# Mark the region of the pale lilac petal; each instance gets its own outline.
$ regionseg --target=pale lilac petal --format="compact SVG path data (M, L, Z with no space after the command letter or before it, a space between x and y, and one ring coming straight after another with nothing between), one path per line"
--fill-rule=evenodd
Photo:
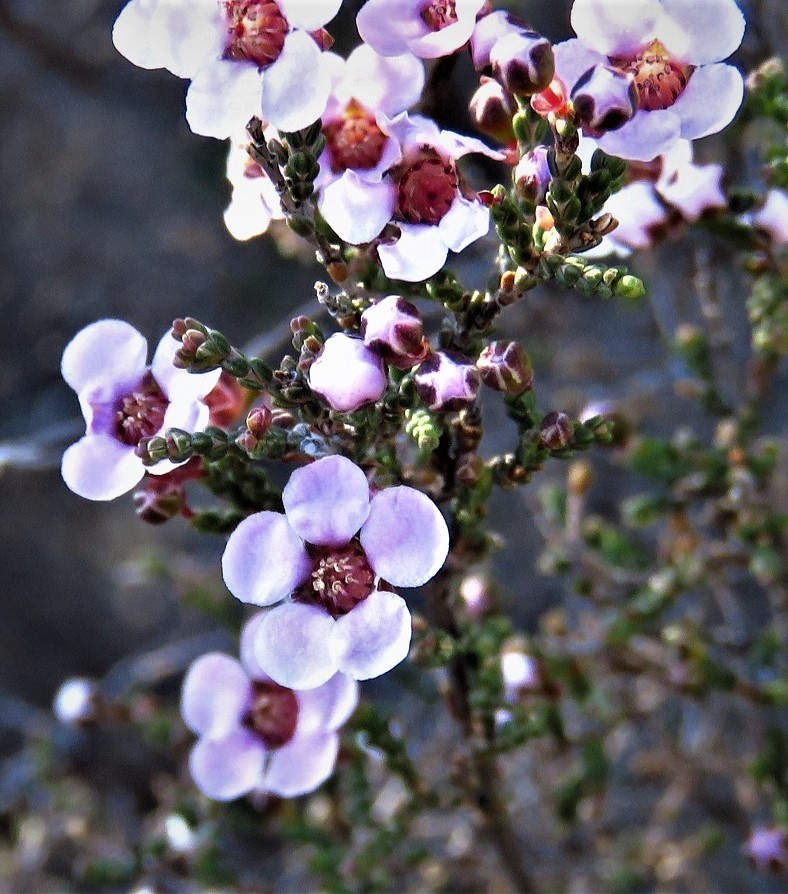
M401 235L396 243L378 245L378 252L382 267L388 277L409 282L417 282L427 279L442 268L448 255L448 248L442 237L438 227L424 224L397 223Z
M383 362L379 356L365 346L361 339L340 332L329 337L309 370L308 379L310 388L338 412L352 412L367 404L376 402L385 392L387 382Z
M431 31L412 41L409 48L411 52L423 58L435 58L450 54L467 43L470 39L476 23L476 15L483 5L484 0L457 0L455 8L458 20L454 23L437 31Z
M571 13L571 25L580 40L589 48L608 56L626 56L634 53L656 37L656 30L662 18L662 9L658 0L574 0Z
M209 734L220 737L238 726L249 706L251 695L251 688L248 676L239 662L224 653L214 652L199 657L190 667L184 679L181 697L181 716L188 727L198 735Z
M317 732L334 731L344 724L356 709L358 702L358 685L356 681L341 673L337 673L323 685L310 690L296 692L299 707L297 726L295 735L299 737L311 735Z
M745 18L734 0L662 0L662 6L665 16L655 37L659 39L670 53L683 62L699 65L721 61L731 55L741 45L745 28Z
M267 681L271 678L260 666L256 656L255 645L256 634L266 614L265 610L252 616L244 625L241 631L239 646L239 657L241 664L249 678L256 681Z
M271 753L264 776L262 785L265 790L282 797L293 797L313 791L329 778L334 768L339 746L339 737L334 733L324 733L302 738L296 738Z
M337 90L345 102L354 98L371 109L392 116L406 110L420 100L425 80L424 64L410 53L396 56L383 56L375 52L372 47L362 44L351 53L345 64L342 81Z
M264 511L245 518L230 536L222 560L223 578L230 592L241 601L258 605L269 605L279 601L287 596L306 580L311 572L312 563L299 537L288 523L285 516L277 512Z
M330 647L333 660L342 672L358 680L370 679L386 673L406 658L409 650L411 637L411 617L405 601L395 593L374 590L368 597L358 604L348 613L337 620L330 637Z
M151 373L165 395L171 401L195 401L204 397L216 386L222 371L218 369L205 373L191 373L174 365L175 354L182 345L168 331L161 339L156 349L151 365ZM169 427L175 423L168 423Z
M452 131L442 130L433 144L443 149L452 159L458 159L470 153L482 154L495 160L502 160L506 157L504 152L489 147L481 140L456 133Z
M721 165L715 164L701 166L688 163L675 170L671 176L662 176L656 185L656 190L664 200L679 210L686 221L694 222L705 212L710 209L727 207L727 200L721 185L724 170Z
M377 575L394 586L411 587L422 585L432 578L443 565L449 549L449 533L446 523L437 506L424 494L410 487L401 486L384 489L373 497L368 518L361 530L360 539L370 564Z
M245 728L237 728L221 738L202 737L195 745L190 755L189 762L190 771L195 783L205 795L215 800L229 801L248 793L259 784L264 767L265 749L262 743L255 735Z
M324 546L341 546L347 544L367 519L370 505L369 488L366 476L363 471L348 458L341 456L328 456L295 470L281 494L288 522L295 532L308 543Z
M84 498L97 501L106 501L114 499L128 492L144 477L145 469L141 460L135 455L133 446L126 445L110 435L93 434L87 435L71 446L63 454L61 472L64 482L71 491Z
M170 0L161 0L151 26L151 31L164 48L167 55L166 68L179 77L192 78L207 61L220 59L224 49L226 37L226 22L222 5L212 0L189 0L188 5Z
M752 225L757 228L766 231L778 246L788 244L788 197L784 191L777 189L772 189L767 192L766 199L762 207L752 215Z
M432 119L419 115L412 115L404 112L389 121L388 126L388 132L404 147L417 148L424 144L437 145L440 141L442 131Z
M438 225L438 229L445 244L454 252L459 252L473 242L486 235L489 229L489 210L477 200L469 200L459 195Z
M230 137L244 127L251 117L260 114L262 89L260 73L254 64L220 59L211 59L195 73L186 96L186 119L192 131L197 134L222 139Z
M429 31L419 14L423 5L423 0L368 0L357 15L356 24L362 40L380 54L386 56L396 56L410 51L410 43Z
M324 66L322 51L309 35L301 31L294 31L287 35L281 55L264 73L262 89L262 117L281 131L294 131L308 126L321 117L326 107L331 87L329 65Z
M396 199L396 189L391 180L387 178L378 183L371 183L363 179L354 170L346 170L341 176L322 191L318 203L322 215L339 237L350 244L356 245L369 242L380 234L393 215Z
M614 241L632 249L642 249L650 247L653 243L652 230L666 223L668 215L664 205L659 201L651 183L644 181L635 181L613 195L604 206L604 211L613 215L620 225L610 234Z
M584 74L596 65L608 63L607 57L588 48L578 39L571 39L553 45L553 52L555 64L555 74L563 83L570 94L577 82Z
M698 139L719 132L732 121L741 105L744 93L744 83L741 73L733 66L721 63L702 66L693 73L686 88L669 110L679 118L682 138L689 140Z
M326 25L336 16L340 9L342 0L277 0L280 9L292 28L297 28L306 31L315 31Z
M313 689L323 684L335 674L338 668L330 653L329 645L335 622L331 615L321 608L303 603L292 602L280 605L266 613L258 628L255 639L255 652L258 663L271 678L281 685L297 690Z
M638 161L651 161L657 156L669 151L681 135L681 125L674 106L670 109L653 111L638 111L632 119L617 130L606 133L597 139L597 143L606 153L626 159Z
M272 201L273 197L268 192L267 188L248 188L237 185L233 190L231 201L224 213L223 217L226 228L232 237L239 241L246 241L266 232L273 218L281 216L277 213L279 205L277 195L275 207ZM276 191L271 183L271 189Z
M120 13L113 26L112 39L115 47L122 55L136 66L146 69L166 68L170 57L155 28L154 23L161 0L130 0Z
M124 386L137 384L146 371L147 341L135 328L125 321L107 319L97 321L80 330L65 347L61 363L61 372L66 382L77 392L96 382L111 383L111 390L121 392Z

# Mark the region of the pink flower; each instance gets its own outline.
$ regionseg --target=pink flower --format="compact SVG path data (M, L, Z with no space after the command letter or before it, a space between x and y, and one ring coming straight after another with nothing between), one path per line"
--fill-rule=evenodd
M306 127L320 117L329 95L329 77L321 46L313 35L337 14L342 0L191 0L129 0L114 24L113 40L117 49L136 66L150 69L163 68L192 81L186 97L186 118L195 133L224 139L239 131L253 115L259 116L281 130L291 131Z
M630 121L598 138L600 146L610 154L645 162L670 150L679 138L694 140L717 132L731 122L743 98L743 79L734 67L721 63L740 45L744 31L744 17L733 0L602 0L575 0L572 11L572 25L578 38L554 46L557 74L570 90L595 66L606 66L629 75L636 90L638 109Z
M387 363L400 369L409 369L421 362L430 348L424 333L422 319L417 307L399 296L393 295L384 298L367 308L361 315L361 335L365 345Z
M406 603L391 587L416 587L428 582L440 569L448 553L449 537L447 526L436 506L426 495L406 486L387 488L371 496L365 473L347 458L330 455L294 472L283 492L284 515L266 510L246 518L230 536L222 561L225 584L240 601L265 606L281 603L265 613L254 636L254 655L261 668L280 685L309 690L323 684L338 670L357 680L378 677L406 658L411 638L411 619Z
M231 201L224 213L224 221L228 231L236 240L245 241L266 232L272 220L280 220L284 218L278 194L272 182L260 166L247 152L248 139L244 133L243 137L231 142L227 160L226 175L232 186Z
M765 201L761 208L750 216L750 221L753 226L768 233L777 246L788 245L788 197L783 190L772 189L767 192Z
M263 617L259 615L249 621L242 633L241 662L219 652L206 654L193 663L184 679L181 702L183 721L200 737L190 753L189 764L194 782L206 796L226 802L254 791L267 792L284 797L292 797L313 791L332 774L338 750L338 730L354 712L358 699L358 683L336 673L320 686L304 693L276 684L257 664L249 644Z
M370 46L362 45L354 50L346 61L333 54L327 54L333 73L332 90L323 118L323 132L326 138L326 147L319 160L321 168L315 185L320 191L318 203L321 213L341 238L352 242L371 241L384 227L394 211L390 187L382 184L384 174L401 160L401 146L389 129L389 118L403 112L419 100L424 83L424 65L412 55L386 57L378 55ZM367 199L363 219L355 213L359 192L363 200L374 194L380 200L373 206Z
M362 339L342 333L336 333L328 338L309 370L308 379L310 388L324 400L333 409L340 412L352 412L367 404L374 403L385 393L387 379L381 357L365 345Z
M469 405L476 399L480 384L480 373L476 366L460 354L452 351L439 351L430 355L418 368L414 376L414 383L418 396L431 411L453 411Z
M134 451L142 438L158 435L173 426L192 432L202 430L209 422L209 408L203 400L217 383L221 370L197 375L175 367L172 360L179 344L168 333L161 339L150 366L146 365L147 341L134 327L123 321L110 319L94 322L79 332L65 348L60 369L64 379L77 393L87 428L86 435L66 450L63 456L61 470L66 485L78 495L91 500L111 500L131 490L143 477L146 471L158 475L169 473L176 466L167 459L147 469Z
M475 26L477 17L486 0L368 0L358 14L356 22L362 40L383 56L393 56L408 53L424 58L435 58L450 54L465 44L470 38Z

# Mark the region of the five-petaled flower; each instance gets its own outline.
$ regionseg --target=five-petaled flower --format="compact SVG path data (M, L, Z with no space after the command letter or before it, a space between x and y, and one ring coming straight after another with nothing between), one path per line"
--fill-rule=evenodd
M172 365L178 344L168 332L160 341L150 365L146 365L147 341L132 325L120 320L107 319L94 322L77 333L64 350L61 366L63 378L77 392L87 429L84 436L64 452L61 469L64 481L74 493L91 500L111 500L129 491L142 479L145 472L162 475L172 471L174 463L164 460L147 469L135 451L141 439L158 435L168 428L180 428L194 433L208 425L210 410L204 399L217 383L221 369L195 376Z
M237 133L252 116L259 116L281 130L291 131L306 127L320 118L329 96L330 80L323 54L323 27L337 14L342 0L156 0L129 0L114 24L113 37L116 48L135 65L147 69L164 68L191 82L186 99L186 118L193 132L222 139Z
M645 162L669 151L679 138L694 140L717 132L731 122L743 98L743 78L735 67L721 62L738 48L744 33L744 17L733 0L574 0L570 21L578 37L554 46L557 74L571 92L583 90L585 104L589 104L592 81L598 80L601 92L617 82L611 78L596 79L593 73L599 67L628 76L634 90L637 110L625 124L619 117L615 124L620 126L598 136L599 145L609 154ZM607 107L606 97L599 95L600 108Z
M254 654L261 668L280 685L301 689L317 688L339 670L356 680L378 677L406 658L411 640L411 618L406 603L391 587L418 587L432 578L442 566L449 549L448 527L437 507L425 494L406 486L386 488L371 496L366 474L348 458L331 455L295 471L283 491L284 514L266 511L247 517L230 536L222 561L224 578L229 590L241 601L274 608L265 613L254 636Z
M262 619L258 614L248 622L241 635L241 662L219 652L205 654L192 664L184 680L181 701L181 712L185 723L200 737L190 753L189 766L193 779L202 792L215 800L228 801L254 791L292 797L313 791L332 774L338 750L338 730L354 711L358 700L358 683L341 674L335 674L320 686L307 692L295 691L275 683L257 663L249 644Z

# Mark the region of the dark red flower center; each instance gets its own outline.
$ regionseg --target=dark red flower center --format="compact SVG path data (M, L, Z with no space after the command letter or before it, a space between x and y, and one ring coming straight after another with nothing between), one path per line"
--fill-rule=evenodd
M373 591L375 575L361 546L357 543L352 542L343 547L331 548L312 548L315 564L309 579L300 587L295 597L301 601L322 606L335 618L346 614Z
M244 721L244 725L258 735L268 748L280 748L293 738L297 724L299 708L297 699L293 691L272 681L254 681L252 684L253 694L250 706Z
M457 22L458 18L456 11L456 5L455 0L430 0L422 9L420 15L422 19L432 32L437 32Z
M347 105L341 118L325 125L324 130L332 169L336 174L348 169L358 169L365 170L373 168L380 161L387 138L377 125L374 117L355 100L351 100Z
M639 108L649 111L668 109L684 91L693 70L692 66L684 65L671 58L666 49L659 41L655 40L646 48L631 60L614 60L614 64L633 75L638 97Z
M435 225L445 216L457 196L459 185L459 178L453 161L444 158L431 147L425 146L414 160L406 163L395 175L398 182L397 218L410 223L423 223Z
M115 415L117 437L125 444L136 446L142 438L152 436L161 429L169 402L149 371L134 390L120 399Z
M224 58L233 60L254 62L263 69L268 66L280 56L290 26L275 0L223 0L227 19L227 42L225 47Z

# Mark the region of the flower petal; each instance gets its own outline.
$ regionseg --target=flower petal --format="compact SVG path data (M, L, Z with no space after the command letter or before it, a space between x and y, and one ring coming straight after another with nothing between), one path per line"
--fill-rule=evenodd
M243 520L230 536L222 560L223 578L230 592L241 601L258 605L270 605L285 598L307 579L311 571L312 563L299 537L282 514L269 511L254 514Z
M297 28L306 31L315 31L321 28L331 21L337 14L341 6L341 0L277 0L279 7L292 28Z
M425 224L410 224L397 222L401 234L397 242L392 244L382 244L378 246L378 253L383 270L389 278L410 282L417 282L427 279L442 268L448 255L448 248L443 239L438 227Z
M256 656L255 647L255 639L260 625L266 614L264 610L252 616L241 629L239 648L239 657L241 664L249 678L256 681L266 681L271 679L260 666Z
M410 51L410 42L428 32L427 26L420 17L423 0L368 0L357 15L356 23L358 31L364 43L369 45L378 53L385 56L397 56Z
M570 93L580 78L588 71L596 65L601 64L605 65L609 63L606 57L588 48L578 39L570 39L553 45L553 50L555 65L555 75L559 78Z
M188 727L198 735L209 734L220 736L239 726L241 720L249 705L251 688L248 676L239 662L227 655L213 651L198 658L190 667L184 679L181 696L181 716Z
M605 204L604 211L613 215L620 224L611 234L614 242L632 249L642 249L650 247L653 243L653 229L665 224L668 217L667 211L658 198L651 183L646 181L635 181L614 194Z
M345 103L353 97L371 109L392 116L404 111L420 100L425 80L424 64L410 53L394 56L382 56L365 43L352 51L345 64L342 80L337 89Z
M244 127L251 117L260 114L262 89L260 73L255 65L215 58L207 61L194 75L186 97L186 119L192 131L197 134L222 139L230 137Z
M405 601L395 593L374 590L368 597L358 604L348 613L337 620L330 637L330 646L332 658L341 671L354 679L363 680L377 677L390 670L406 658L409 650L411 638L411 617Z
M490 222L489 211L479 200L470 200L458 195L447 212L438 224L438 228L443 240L452 251L459 252L473 242L487 234Z
M387 380L382 359L364 345L360 338L342 333L336 333L329 337L309 370L308 377L310 388L317 394L334 410L345 413L354 411L367 404L376 402L385 392Z
M167 55L166 68L178 77L191 78L210 59L220 60L225 47L226 33L226 20L222 5L212 0L189 0L188 8L181 2L174 3L170 0L161 0L151 27L152 35L164 48Z
M195 745L191 752L189 760L190 771L195 783L206 796L219 801L229 801L248 793L259 784L263 772L265 749L261 742L255 735L245 728L237 728L221 738L202 737Z
M388 177L375 184L362 178L353 170L346 170L342 175L322 191L318 203L321 213L327 222L342 240L354 245L369 242L380 234L393 215L396 198L396 188Z
M255 638L255 653L258 663L271 678L281 685L298 690L312 689L322 685L336 673L337 667L329 651L329 643L335 620L321 608L301 603L291 602L279 606L266 613L258 628Z
M681 135L679 117L674 113L675 105L671 109L652 111L637 111L633 118L617 130L608 132L597 139L597 143L606 153L626 159L638 161L651 161L657 156L669 151Z
M470 40L476 23L476 14L483 5L484 0L457 0L455 9L457 14L457 21L437 31L430 31L410 43L410 51L419 57L431 59L450 54L464 45Z
M61 465L61 472L64 482L71 491L86 499L98 501L112 500L128 492L144 477L145 469L140 458L135 455L134 447L123 443L110 435L100 434L91 434L83 437L64 452Z
M360 540L371 566L377 575L394 586L411 587L420 586L432 578L442 566L448 553L449 535L447 525L437 506L423 493L407 486L397 486L381 491L373 497L368 518L361 530Z
M299 707L296 737L307 736L316 732L333 731L342 726L353 713L358 703L358 685L356 681L341 673L337 673L323 685L314 689L296 692Z
M774 242L780 246L788 244L788 197L784 191L777 189L771 189L767 192L763 206L751 216L751 222L753 226L768 233Z
M279 130L294 131L306 127L319 119L326 107L331 87L330 73L323 63L322 52L314 40L303 31L294 31L287 35L282 52L278 59L264 71L262 94L262 117Z
M166 68L170 57L158 36L154 23L161 0L130 0L119 14L113 26L112 38L115 48L135 66L146 69Z
M151 365L151 373L169 401L195 401L205 397L216 385L221 374L221 368L205 373L191 373L174 365L174 356L182 344L167 331L158 344Z
M661 176L655 187L662 198L680 211L685 220L695 222L705 210L727 207L727 199L721 187L724 170L720 164L698 165L688 163L674 170L673 175Z
M683 62L698 65L721 61L731 55L741 44L745 29L745 18L734 0L661 0L665 17L656 36L671 53Z
M339 738L336 733L330 732L292 740L280 748L272 752L264 776L263 785L264 789L282 797L293 797L313 791L329 778L334 768L339 746Z
M741 105L744 93L744 85L741 73L733 66L721 63L702 66L693 73L686 88L669 110L680 119L681 137L688 140L698 139L719 132L732 121Z
M98 381L102 383L112 383L112 390L122 391L126 385L136 384L146 372L147 341L136 328L123 320L106 319L97 321L80 330L70 341L64 351L61 363L61 372L66 382L77 392Z
M574 0L571 13L571 25L580 40L591 49L608 56L627 56L638 50L656 36L656 29L662 18L662 9L658 0L595 0Z
M298 536L309 543L324 546L341 546L346 544L366 521L370 507L369 487L365 473L348 458L341 456L327 456L294 471L283 491L282 498L288 522Z

